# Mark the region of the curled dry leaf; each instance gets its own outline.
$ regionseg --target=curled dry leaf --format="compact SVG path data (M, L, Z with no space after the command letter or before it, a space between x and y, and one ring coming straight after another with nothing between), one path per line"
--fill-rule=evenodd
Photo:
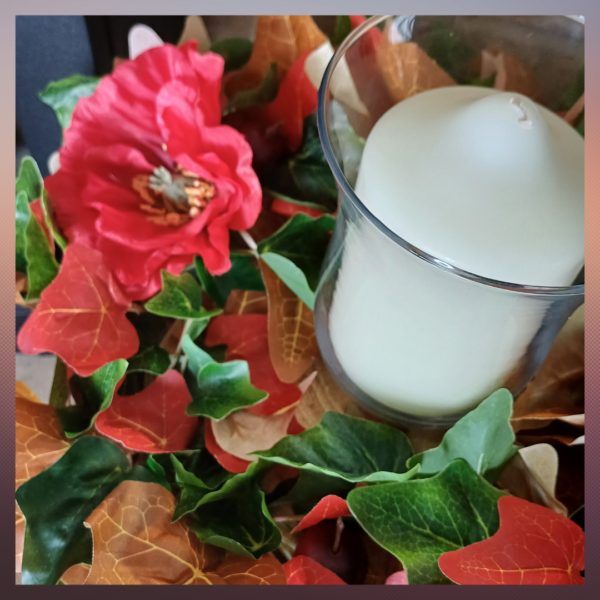
M328 40L314 22L311 16L303 15L278 15L272 16L262 15L258 17L253 51L249 61L240 71L231 75L226 84L226 90L228 97L233 97L240 91L255 88L261 83L273 63L277 64L280 82L301 54L314 49Z
M421 92L436 88L455 85L454 80L442 69L415 43L411 42L393 43L385 33L377 52L377 62L385 83L394 103L400 102Z
M287 579L288 585L346 585L346 583L333 573L309 557L300 555L294 558L290 561L284 564L284 569Z
M267 298L266 294L262 292L238 290L233 290L228 297L226 305L224 309L224 315L262 314L266 315L268 311Z
M531 455L529 466L525 461L522 450L514 456L502 472L496 482L500 488L517 497L550 509L559 514L566 516L568 512L567 508L555 497L553 489L549 491L548 487L554 488L559 469L553 474L554 484L548 481L548 470L536 463ZM536 446L547 446L556 454L555 450L547 444L538 444L528 448L536 448ZM555 465L558 469L558 458Z
M84 523L93 533L93 564L85 585L110 584L207 585L226 584L219 575L207 572L216 566L217 556L212 548L201 543L182 521L170 522L176 505L174 496L159 484L134 481L124 481L98 506Z
M444 553L439 559L439 567L450 580L458 584L515 585L533 584L540 585L579 585L585 582L580 573L584 568L584 534L580 527L571 520L548 509L512 496L502 496L498 502L500 525L498 531L490 538L455 551Z
M56 462L68 450L69 444L63 436L60 426L53 407L41 403L23 382L16 382L16 488L41 472ZM16 504L16 571L20 573L25 529L25 520L19 508Z
M198 426L198 417L186 416L186 409L192 400L183 376L175 370L170 370L158 377L147 387L140 392L130 396L115 395L109 408L100 414L96 421L96 429L103 435L121 443L127 448L138 452L155 453L179 452L186 449Z
M269 449L287 435L289 427L294 415L293 407L286 411L267 416L257 415L247 410L243 410L232 414L220 421L211 421L212 432L219 447L228 453L240 459L254 461L258 458L249 456L253 452Z
M40 303L25 323L18 336L18 345L21 351L27 354L37 354L47 351L57 354L82 377L86 377L107 363L122 358L127 358L135 354L139 347L139 340L135 329L125 315L130 302L124 297L118 284L106 267L101 253L76 243L66 249L60 271L52 283L42 292Z
M354 416L363 416L354 400L337 383L326 367L320 355L316 358L314 366L316 374L303 396L296 410L296 417L301 425L307 429L318 424L325 413L331 411Z
M555 419L563 419L573 425L581 423L584 410L584 306L580 306L569 319L559 333L547 357L533 380L515 402L512 419L512 425L515 432L545 427ZM580 416L579 420L571 418L575 416Z
M246 409L258 415L269 415L286 410L299 402L302 393L296 385L283 383L279 379L273 367L269 353L268 330L268 315L252 315L223 315L212 319L208 327L206 339L206 345L211 346L222 344L227 344L226 361L243 360L247 362L250 370L250 379L253 386L268 393L266 400Z
M287 582L283 567L279 561L271 554L266 554L257 560L250 559L236 554L230 553L225 559L217 568L215 572L219 576L229 585L286 585Z
M486 78L496 72L494 88L498 90L514 92L522 94L538 102L542 95L540 84L529 70L520 59L506 51L497 47L492 47L482 52L481 61L481 77Z
M546 490L550 495L555 496L556 482L558 474L558 453L551 445L543 443L526 447L518 450L525 463L534 476Z
M352 516L348 508L347 501L338 496L332 495L328 495L321 499L316 505L300 522L292 531L292 533L297 533L302 530L315 525L326 519L336 519L339 517L348 517Z
M269 313L268 318L269 348L272 364L280 380L286 383L295 383L309 369L318 353L318 349L314 327L313 312L290 290L264 261L260 261L260 267L267 292Z

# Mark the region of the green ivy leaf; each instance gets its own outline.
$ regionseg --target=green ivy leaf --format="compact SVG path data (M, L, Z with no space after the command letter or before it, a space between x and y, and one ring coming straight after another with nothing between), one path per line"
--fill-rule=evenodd
M26 156L22 160L16 182L16 195L20 192L25 192L28 202L31 202L42 197L43 189L43 179L35 161L31 156Z
M335 219L329 215L325 215L316 219L303 214L297 214L269 238L259 243L258 250L261 257L276 273L289 288L295 293L312 309L314 305L314 293L318 285L320 270L329 242L331 232L335 224Z
M221 310L206 311L202 306L202 289L191 273L184 273L178 276L173 275L163 270L161 274L162 282L162 291L145 304L145 308L150 312L159 316L183 319L208 319L222 312Z
M187 368L193 376L196 382L199 374L203 367L211 363L215 362L209 354L200 348L193 342L191 337L187 334L185 334L182 339L182 350L188 359Z
M57 355L56 360L54 375L49 398L49 404L57 409L65 407L70 395L69 385L67 377L67 366Z
M212 276L207 270L201 257L195 257L195 264L197 275L205 290L219 307L224 308L230 293L235 289L264 292L265 288L260 272L252 263L253 258L250 254L231 253L231 268L224 274L220 276Z
M351 32L352 28L350 17L346 15L337 15L336 18L335 26L333 34L331 38L331 43L333 47L339 46L349 34Z
M145 348L153 346L159 346L167 334L169 329L169 323L166 319L148 312L137 314L129 311L126 316L135 328L139 338L140 348Z
M239 109L260 105L268 104L276 98L279 87L277 63L272 63L269 68L265 77L258 87L250 90L245 90L240 92L228 102L223 112L224 115Z
M421 466L418 477L429 477L439 472L456 459L462 458L471 466L476 473L483 476L493 483L503 467L518 451L518 446L514 445L515 435L510 423L513 407L513 397L508 390L502 389L495 392L460 420L445 434L439 446L416 455L408 460L407 467Z
M461 83L464 82L464 67L469 60L474 57L476 53L475 49L465 44L457 34L440 22L435 22L428 42L426 51L429 56L456 81Z
M276 549L281 543L281 533L270 515L265 501L265 497L258 484L258 478L266 466L260 463L251 463L245 473L236 475L224 483L220 489L207 494L201 499L198 507L192 514L191 527L201 541L223 548L250 558L257 558Z
M250 59L253 49L253 43L249 40L245 38L230 38L215 42L211 46L210 51L219 55L225 58L224 73L241 69Z
M369 482L404 481L414 476L419 467L407 472L406 462L412 453L409 441L405 434L390 426L333 412L326 412L319 424L297 435L288 435L269 450L253 453L261 459L297 468L314 471L355 483Z
M48 195L47 190L44 189L42 193L41 202L45 218L45 222L57 245L64 251L67 246L67 241L58 229L51 217L54 211L52 203Z
M27 195L25 191L21 191L16 194L16 220L15 224L16 236L16 242L15 246L16 252L16 272L27 274L26 239L25 232L32 216Z
M251 384L248 362L240 360L223 363L211 362L202 367L198 374L197 381L197 394L190 390L193 399L186 412L189 416L202 416L217 420L221 420L235 411L255 405L268 397L268 393L256 388Z
M449 464L440 474L428 479L356 488L349 493L347 499L349 508L364 530L382 547L396 556L402 563L407 573L409 584L450 584L449 580L443 575L438 566L438 559L441 554L461 548L488 538L496 532L499 526L497 503L499 498L505 494L492 486L476 474L466 462L460 459Z
M297 202L308 203L313 206L318 206L327 212L333 213L337 210L338 200L338 192L336 183L323 152L318 133L315 112L305 118L303 126L303 145L299 153L277 165L265 175L262 182L264 187L272 190L275 195L280 195L295 199Z
M105 439L97 437L84 437L74 443L68 451L53 465L21 486L16 493L17 502L26 519L26 525L22 569L22 584L35 584L54 585L70 566L81 562L92 564L92 540L91 531L83 526L83 522L104 499L128 475L129 465L127 457L118 447Z
M71 384L80 395L82 400L80 405L66 407L56 411L66 437L71 438L79 436L91 429L99 413L107 409L111 404L115 391L116 386L126 372L128 365L126 360L120 359L107 364L96 371L90 377L82 377L74 374L71 380Z
M162 348L154 346L150 346L139 350L137 354L128 359L127 373L138 372L148 373L154 375L161 375L167 372L170 367L171 359L168 352Z
M45 89L39 93L39 98L54 110L60 125L63 131L70 126L72 114L81 98L88 97L94 93L101 79L97 77L92 77L80 75L74 75L67 78L49 83Z
M172 492L172 488L168 480L166 475L166 471L160 459L163 459L165 455L161 454L148 456L146 463L146 468L153 473L157 483L162 486L170 492Z

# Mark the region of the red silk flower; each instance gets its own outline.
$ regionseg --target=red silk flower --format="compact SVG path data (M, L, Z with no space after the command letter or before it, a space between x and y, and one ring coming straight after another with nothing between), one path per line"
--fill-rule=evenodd
M60 152L60 170L44 182L56 209L57 221L70 241L100 250L130 299L141 300L152 296L161 286L160 269L177 274L199 254L212 275L222 274L230 268L229 249L229 230L243 230L253 225L261 209L262 194L259 181L252 167L252 150L242 135L230 127L222 125L219 99L224 60L214 53L199 54L194 40L178 48L168 44L148 50L135 59L126 61L103 79L92 96L80 101L73 115L71 127L65 132L65 143Z

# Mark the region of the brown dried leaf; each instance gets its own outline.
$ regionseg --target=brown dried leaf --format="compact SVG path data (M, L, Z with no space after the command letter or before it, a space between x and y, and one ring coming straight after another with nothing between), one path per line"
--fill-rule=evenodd
M247 410L243 410L232 414L220 421L211 421L212 430L218 445L224 450L230 454L244 460L252 461L257 459L248 455L256 451L269 449L281 439L287 435L288 428L294 416L294 406L285 411L267 416L257 415Z
M21 485L53 464L65 453L69 446L63 435L53 407L41 403L29 388L23 382L16 382L16 490ZM16 571L20 573L25 527L25 520L19 508L15 502L16 512Z
M124 481L97 507L84 523L93 531L93 564L86 585L107 584L212 585L225 584L224 580L216 574L207 572L216 566L216 557L211 554L213 550L199 541L197 537L184 523L171 521L176 502L174 496L159 484L134 481Z
M542 96L542 92L540 84L523 62L513 55L497 47L492 47L482 52L482 66L481 77L487 77L496 72L494 88L498 90L514 92L522 94L538 102Z
M82 563L71 566L61 577L60 582L64 585L83 585L89 576L91 568L91 565Z
M224 310L225 315L260 314L267 314L268 310L267 297L265 293L255 291L233 290L228 297Z
M260 260L260 267L264 283L267 290L269 320L268 325L270 357L277 375L283 383L295 383L310 368L319 352L314 328L313 313L280 279L264 262Z
M326 42L327 38L316 25L311 16L303 15L295 15L291 16L281 15L272 16L262 15L258 17L254 47L250 60L239 72L232 74L226 85L228 97L232 97L243 90L256 88L263 80L272 63L277 64L280 82L300 55L306 51L314 49Z
M275 557L271 554L267 554L256 560L230 553L218 567L215 572L219 576L229 585L286 585L287 583L283 567Z
M547 507L556 512L565 516L568 514L567 508L548 491L527 465L521 454L517 453L503 470L496 483L502 489L515 496L534 503Z
M326 367L320 355L315 359L316 376L304 394L296 411L296 418L303 427L309 428L318 424L325 412L332 411L353 416L362 416L358 406L349 394L344 391L337 383Z
M517 399L514 405L512 421L513 429L517 432L526 429L535 429L545 427L554 420L563 418L573 426L582 423L581 419L568 419L575 415L583 415L584 411L584 309L582 305L570 318L559 333L546 359L535 377L526 389Z
M385 34L377 52L377 61L385 83L394 102L397 103L421 92L436 88L456 85L454 80L429 57L417 44L412 42L393 43Z

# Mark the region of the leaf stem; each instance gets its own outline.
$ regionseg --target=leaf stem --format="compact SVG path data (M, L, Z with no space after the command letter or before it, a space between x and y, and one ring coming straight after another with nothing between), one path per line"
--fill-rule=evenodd
M175 366L181 354L182 349L182 345L184 336L188 333L190 327L194 319L186 319L175 351L171 365L171 368ZM185 367L185 365L183 365L182 372Z
M258 257L258 247L255 241L250 234L245 230L243 230L238 232L246 244L252 251L255 257Z
M344 528L344 525L342 517L338 517L336 521L336 529L333 547L332 550L334 554L338 554L341 539L341 535Z

